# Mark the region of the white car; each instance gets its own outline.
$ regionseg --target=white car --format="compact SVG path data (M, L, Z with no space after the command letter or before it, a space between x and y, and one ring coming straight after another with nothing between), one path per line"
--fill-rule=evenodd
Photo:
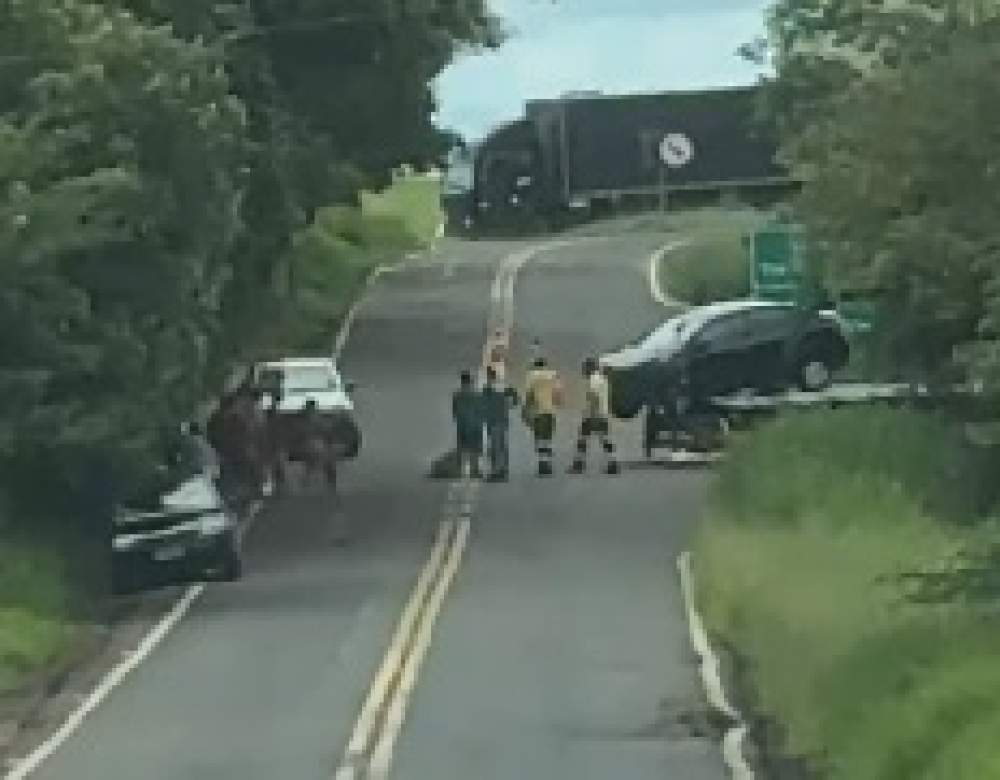
M266 410L277 398L277 410L280 415L290 415L301 411L309 401L313 401L319 413L332 421L344 439L346 457L357 457L361 444L361 433L354 414L354 406L351 396L353 385L344 381L334 359L325 357L301 357L262 362L255 366L253 372L253 385L264 393L262 404Z

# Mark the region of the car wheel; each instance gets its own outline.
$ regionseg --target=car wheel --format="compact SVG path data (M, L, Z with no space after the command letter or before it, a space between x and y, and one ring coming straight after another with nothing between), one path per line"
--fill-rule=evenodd
M640 385L636 378L628 373L622 373L612 372L610 379L610 401L611 411L615 418L627 420L635 418L640 412L644 405L639 389Z
M812 392L824 390L832 383L832 370L826 359L821 356L813 354L805 357L799 364L798 379L801 389Z
M221 546L218 560L215 569L215 579L219 581L228 582L238 581L241 577L243 568L242 557L235 534L227 534L225 541Z

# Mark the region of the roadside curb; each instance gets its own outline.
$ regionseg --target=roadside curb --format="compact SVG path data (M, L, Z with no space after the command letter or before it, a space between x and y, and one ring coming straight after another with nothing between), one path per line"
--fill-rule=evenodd
M699 671L709 707L729 724L723 739L723 757L731 776L736 780L754 780L755 774L745 758L744 749L748 728L740 713L729 701L722 678L720 661L712 647L701 616L697 609L694 594L694 577L692 569L690 552L684 552L676 560L692 647L699 658Z
M675 239L658 248L649 258L649 280L651 296L658 303L665 307L687 309L690 305L671 296L663 290L661 275L661 268L663 260L671 253L688 245L690 241L683 239Z

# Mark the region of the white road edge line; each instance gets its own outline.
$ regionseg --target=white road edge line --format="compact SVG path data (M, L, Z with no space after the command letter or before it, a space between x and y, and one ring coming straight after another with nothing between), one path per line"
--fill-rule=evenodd
M150 656L155 649L175 627L204 593L207 587L206 583L197 583L188 587L142 639L135 650L108 672L55 732L20 760L15 760L12 769L2 776L4 780L24 780L33 773L65 743L82 724L86 717L96 709L132 671ZM391 270L395 266L379 266L374 269L364 289L352 306L341 325L334 343L334 356L339 359L347 343L355 318L369 290L380 277ZM256 521L262 506L259 502L253 508L247 520L239 531L241 543Z
M88 715L100 705L122 681L148 657L184 616L205 590L205 585L200 583L189 587L168 612L143 639L134 652L110 671L67 719L60 728L4 776L5 780L22 780L38 769L77 729Z
M365 699L340 765L335 774L335 780L353 780L371 742L378 723L378 716L391 692L393 683L416 628L416 622L427 599L429 592L445 561L449 543L456 523L452 520L445 520L439 524L438 534L430 555L419 575L415 586L399 620L388 650Z
M690 552L685 552L676 559L692 646L700 660L699 669L709 706L731 720L733 724L723 738L723 758L734 780L754 780L755 775L745 758L743 747L747 733L747 727L739 711L729 702L722 679L720 662L712 647L695 601L693 575Z
M387 712L385 723L379 739L374 748L368 771L368 780L387 780L390 771L395 745L405 720L407 707L416 684L420 668L430 645L434 628L445 598L457 572L467 545L471 527L470 520L462 520L449 548L448 558L423 616L410 653L401 672L399 682Z
M667 295L663 290L660 277L662 262L666 255L686 245L689 242L682 240L674 240L656 250L650 257L648 263L648 274L651 296L658 303L667 307L673 307L682 306L683 304Z

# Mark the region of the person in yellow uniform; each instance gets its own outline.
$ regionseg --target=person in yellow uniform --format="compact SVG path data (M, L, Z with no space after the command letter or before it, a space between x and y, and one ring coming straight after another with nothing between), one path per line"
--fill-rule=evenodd
M610 394L609 383L596 358L590 357L585 360L583 366L583 374L586 381L586 394L577 447L577 452L570 469L570 473L579 474L585 473L588 443L589 439L596 436L599 440L605 455L605 471L611 475L619 473L619 466L615 453L615 447L610 435Z
M544 356L537 356L527 374L525 385L523 411L524 419L533 434L538 462L538 476L549 476L553 475L553 448L552 443L556 426L556 414L563 401L563 387L557 372L549 367Z

